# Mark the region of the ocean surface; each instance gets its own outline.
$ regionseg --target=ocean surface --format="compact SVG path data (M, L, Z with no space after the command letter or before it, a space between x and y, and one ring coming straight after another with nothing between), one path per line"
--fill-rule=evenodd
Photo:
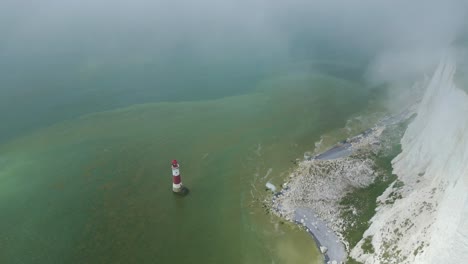
M139 63L121 65L111 71L103 62L89 60L79 67L68 68L58 63L54 69L62 68L62 72L50 72L51 69L36 67L28 76L13 73L24 64L12 65L4 86L16 87L2 94L0 101L2 130L0 136L0 263L265 263L319 263L321 259L313 240L306 232L268 213L263 202L271 196L264 186L268 181L279 186L295 166L293 162L307 151L312 151L320 136L344 127L348 119L366 108L371 97L371 89L360 81L360 67L334 61L307 61L272 67L245 64L228 67L188 67L181 63L167 67L135 59ZM183 184L190 189L189 196L182 197L172 194L171 159L179 160Z

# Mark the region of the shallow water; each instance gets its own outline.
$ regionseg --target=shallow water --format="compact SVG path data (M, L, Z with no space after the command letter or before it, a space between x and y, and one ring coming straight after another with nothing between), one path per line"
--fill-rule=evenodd
M0 237L0 263L266 263L318 263L320 257L312 239L307 233L294 227L267 213L262 201L269 197L264 184L269 181L278 186L293 166L291 162L313 147L322 134L344 126L350 116L366 107L369 96L367 88L358 82L336 78L328 75L302 71L265 78L251 91L244 94L206 100L142 104L88 115L62 122L8 142L0 147ZM190 190L189 196L181 197L172 194L170 162L173 158L179 160L183 182Z

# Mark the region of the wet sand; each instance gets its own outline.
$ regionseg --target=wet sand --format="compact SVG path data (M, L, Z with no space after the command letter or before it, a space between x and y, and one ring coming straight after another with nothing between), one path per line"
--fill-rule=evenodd
M305 227L307 231L311 234L324 255L324 262L332 264L337 263L344 263L347 258L346 249L340 238L327 224L327 222L319 218L312 208L300 207L295 209L293 216L293 221ZM414 114L413 109L408 109L397 115L388 117L382 120L374 127L366 130L354 137L345 140L338 143L329 149L319 154L312 158L314 160L333 160L343 158L352 155L354 151L366 144L375 144L379 137L381 131L387 126L397 124L409 118Z
M320 248L325 247L324 257L325 263L334 263L335 260L337 264L345 261L347 256L345 248L339 237L335 233L334 231L330 229L324 221L317 217L312 209L308 208L299 208L295 210L294 219L297 223L305 226L307 230L313 237L319 247Z
M306 227L307 231L312 235L318 246L321 249L324 256L324 263L328 263L332 264L345 262L347 258L346 248L336 233L328 226L326 222L317 216L313 209L301 207L295 210L293 220L295 222ZM358 145L374 133L375 128L364 131L352 138L340 142L328 150L317 155L312 159L317 160L332 160L350 156L357 148L353 147L353 145Z

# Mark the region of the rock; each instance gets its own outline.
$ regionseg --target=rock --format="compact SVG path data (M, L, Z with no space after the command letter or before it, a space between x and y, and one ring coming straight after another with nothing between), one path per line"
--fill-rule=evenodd
M324 246L320 246L320 250L322 254L325 254L328 250L328 248Z
M272 183L268 182L267 182L265 186L267 187L265 188L267 188L273 192L277 191L276 190L276 188Z

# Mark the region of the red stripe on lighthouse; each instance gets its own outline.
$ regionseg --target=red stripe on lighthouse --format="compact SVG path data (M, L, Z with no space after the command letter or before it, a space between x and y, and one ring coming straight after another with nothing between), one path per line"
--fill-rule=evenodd
M176 159L172 161L172 166L173 184L173 191L178 193L183 191L184 189L182 185L182 183L179 169L179 165Z
M181 183L181 179L180 175L176 176L173 176L173 183L176 184L180 184Z

